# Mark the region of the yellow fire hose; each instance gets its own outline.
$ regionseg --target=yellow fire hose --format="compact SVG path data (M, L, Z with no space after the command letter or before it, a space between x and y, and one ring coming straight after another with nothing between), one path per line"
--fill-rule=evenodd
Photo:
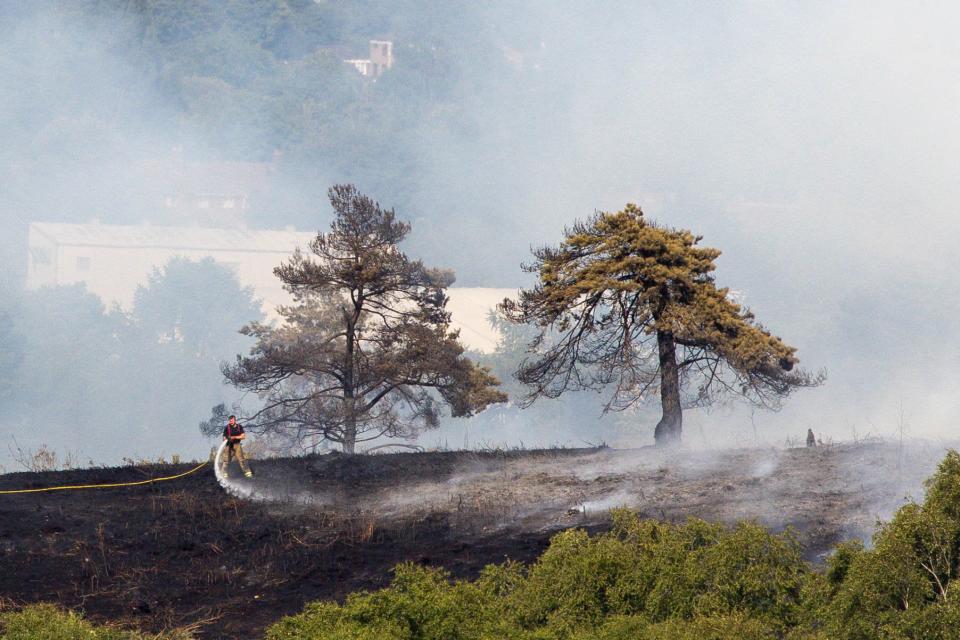
M187 476L196 472L208 464L209 460L204 462L185 472L176 475L131 482L101 484L79 485L59 486L29 489L11 490L0 490L0 495L8 494L34 493L67 490L106 488L143 485L153 483L172 480Z

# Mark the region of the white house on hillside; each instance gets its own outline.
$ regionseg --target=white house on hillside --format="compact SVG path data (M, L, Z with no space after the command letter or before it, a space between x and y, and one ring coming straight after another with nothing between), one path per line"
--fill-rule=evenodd
M384 40L369 40L369 58L365 59L350 59L343 61L352 65L364 76L373 78L377 78L387 70L391 68L393 64L393 42Z

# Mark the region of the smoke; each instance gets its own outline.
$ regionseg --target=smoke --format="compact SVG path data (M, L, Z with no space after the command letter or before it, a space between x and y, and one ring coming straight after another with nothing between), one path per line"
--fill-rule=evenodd
M931 477L948 444L915 440L897 444L876 442L783 449L768 448L691 450L633 449L506 451L350 456L329 455L295 460L253 460L254 478L225 478L220 472L222 445L216 456L217 479L228 495L263 502L273 508L315 511L335 520L357 523L367 528L425 521L444 522L463 535L513 531L546 532L576 526L604 526L612 508L627 507L644 517L680 523L691 517L732 524L749 519L777 531L792 528L809 559L822 560L840 540L859 539L869 545L876 523L889 520L909 500L922 500L924 479Z
M777 444L812 427L822 438L851 439L854 430L890 438L903 408L914 436L947 435L954 428L957 345L957 298L949 293L958 256L956 157L960 157L960 132L951 115L959 104L955 77L958 45L950 35L960 21L956 7L850 3L810 5L763 3L582 6L552 3L496 16L531 30L523 56L529 69L522 109L509 96L484 95L480 136L444 153L479 167L472 180L495 195L495 204L479 196L471 221L488 223L505 242L470 250L476 231L451 218L444 234L476 277L505 277L532 245L557 241L563 226L598 209L617 209L627 201L638 201L652 218L702 234L706 245L723 249L717 274L719 283L740 292L761 322L798 349L803 365L830 372L825 388L799 393L780 415L758 415L760 441ZM697 438L698 423L714 442L754 440L745 411L688 415L688 437ZM504 144L509 145L509 169L484 171L496 164L484 162ZM445 160L426 182L447 185L457 178Z
M200 6L178 26L113 3L49 3L0 8L0 181L0 313L16 305L26 263L26 228L29 221L165 223L155 178L143 165L179 152L188 160L270 161L278 150L276 181L251 212L251 223L264 227L324 228L330 216L318 195L333 181L351 181L414 223L408 251L430 264L455 268L460 285L517 287L531 284L519 269L531 246L557 242L572 220L635 200L651 218L704 235L703 244L721 249L717 281L740 292L761 322L798 350L803 365L830 373L824 388L800 391L779 414L756 413L734 406L687 412L684 435L691 446L782 445L812 429L825 440L945 436L954 430L960 337L953 280L960 256L958 86L960 8L949 5L910 6L894 3L585 4L572 2L464 3L437 6L347 4L330 17L326 40L289 25L210 23L212 12ZM596 402L560 399L534 423L519 409L448 423L421 441L430 446L566 446L602 441L623 447L649 442L657 407L626 416L600 418ZM375 83L365 83L336 61L359 53L369 36L395 40L396 67ZM10 400L0 400L0 437L40 443L45 425L11 418ZM138 433L135 447L142 456L190 448ZM91 414L83 424L106 439L130 429ZM182 50L156 45L175 25ZM68 451L72 442L59 430L47 444ZM63 357L64 376L87 365ZM286 129L308 132L291 140L276 137ZM177 403L176 397L156 397L155 404Z

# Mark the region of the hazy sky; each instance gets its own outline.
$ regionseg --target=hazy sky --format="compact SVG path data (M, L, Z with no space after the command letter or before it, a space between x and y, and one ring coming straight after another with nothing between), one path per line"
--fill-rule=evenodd
M703 244L721 249L717 281L742 293L760 321L798 349L803 366L830 372L824 388L800 392L780 415L759 417L769 441L805 434L807 426L841 439L868 432L890 436L902 407L912 436L954 434L960 336L955 278L960 247L960 123L960 8L954 3L737 2L563 3L545 1L474 7L462 19L476 21L479 36L496 40L515 61L521 84L499 82L479 66L461 77L465 127L418 141L419 173L408 176L414 244L428 262L456 268L460 285L517 286L528 282L518 269L532 245L558 241L565 225L598 209L615 210L634 200L654 219L704 235ZM18 156L20 122L41 115L51 100L76 102L78 115L107 108L116 114L117 128L102 132L92 123L86 140L58 140L56 118L42 130L51 154L74 152L80 158L112 150L148 155L166 143L158 124L170 107L150 87L138 86L131 64L90 43L73 55L74 45L101 27L60 25L48 41L33 36L51 27L33 24L16 29L21 55L0 62L0 86L7 97L0 109L0 157L7 167L0 205L6 235L2 255L15 255L31 192L41 190L76 221L102 215L117 174L49 183L29 170L36 158ZM741 412L731 416L690 414L687 425L723 423L735 431L753 429ZM129 176L123 188L135 194L137 176ZM276 211L276 226L285 224L284 211Z
M499 95L476 105L485 123L473 145L460 154L447 150L427 183L463 182L472 160L488 146L509 141L502 164L490 163L469 195L506 241L475 248L464 234L456 250L485 263L523 252L526 245L558 240L563 225L596 209L618 209L627 201L638 201L653 219L703 234L704 244L724 250L717 274L720 283L742 292L760 321L798 348L804 366L828 369L830 377L823 389L800 392L780 415L760 417L774 440L780 432L802 436L808 426L841 439L868 432L890 436L902 406L912 436L953 434L959 361L955 279L960 240L958 164L960 160L960 40L960 8L950 3L740 3L565 4L547 3L513 17L541 40L526 56L538 68L539 96L553 96L518 112L516 101ZM710 426L715 416L688 418ZM486 193L494 194L495 205L485 207Z

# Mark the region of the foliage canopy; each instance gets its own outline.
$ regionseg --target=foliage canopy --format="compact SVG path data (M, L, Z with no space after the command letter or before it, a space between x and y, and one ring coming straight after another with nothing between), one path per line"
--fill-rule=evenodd
M808 569L800 557L798 545L789 535L771 535L755 524L742 524L733 529L692 519L681 526L641 520L628 511L616 511L613 532L590 537L583 531L571 530L556 535L544 555L528 569L516 563L488 566L475 582L452 582L445 571L406 564L396 568L393 584L386 590L351 595L343 605L313 603L301 614L283 620L268 631L268 640L354 638L375 638L433 640L620 638L681 638L712 629L715 638L772 638L791 625Z
M102 300L79 284L22 291L8 310L0 309L0 402L10 424L44 424L44 442L73 455L100 461L118 460L129 451L129 438L140 434L153 440L159 427L166 443L196 443L196 417L209 409L211 397L224 397L220 364L223 359L249 347L250 339L236 333L237 323L262 316L261 308L228 267L206 260L200 262L175 259L155 271L137 292L131 310L105 309ZM203 450L191 449L179 453L198 454Z
M176 256L159 269L155 268L148 276L146 284L138 286L134 296L133 324L144 333L147 340L179 343L190 355L198 358L219 360L226 354L237 351L247 341L224 328L236 326L238 319L260 318L263 314L259 302L254 296L253 288L240 286L237 276L226 266L218 264L210 257L195 261Z
M65 611L49 604L39 604L26 607L18 611L0 611L0 640L190 640L190 634L180 632L164 633L154 636L108 626L95 626L84 619L81 615L71 611Z
M258 340L250 355L223 369L226 378L240 389L256 392L264 399L264 406L246 422L255 429L293 432L298 439L319 436L353 453L356 443L384 436L405 437L436 424L444 403L454 416L468 416L507 397L496 389L498 381L485 369L466 359L456 331L450 329L444 289L454 281L452 272L429 268L403 254L397 247L411 228L351 185L333 186L328 193L336 215L329 233L317 235L310 247L313 258L298 252L274 271L294 297L294 305L280 308L281 326L253 323L241 330Z
M719 250L697 246L701 238L688 231L664 227L647 220L638 206L629 203L621 212L598 214L567 229L561 246L536 249L534 262L523 268L539 276L534 288L521 291L517 300L506 299L499 307L509 321L534 325L540 329L516 375L529 389L527 403L540 397L555 398L568 390L613 388L606 409L624 410L659 392L664 415L655 431L658 444L679 439L682 427L682 406L706 405L729 393L771 409L796 388L820 384L824 375L813 376L797 368L796 350L758 324L751 313L732 300L728 289L717 287L712 273Z

